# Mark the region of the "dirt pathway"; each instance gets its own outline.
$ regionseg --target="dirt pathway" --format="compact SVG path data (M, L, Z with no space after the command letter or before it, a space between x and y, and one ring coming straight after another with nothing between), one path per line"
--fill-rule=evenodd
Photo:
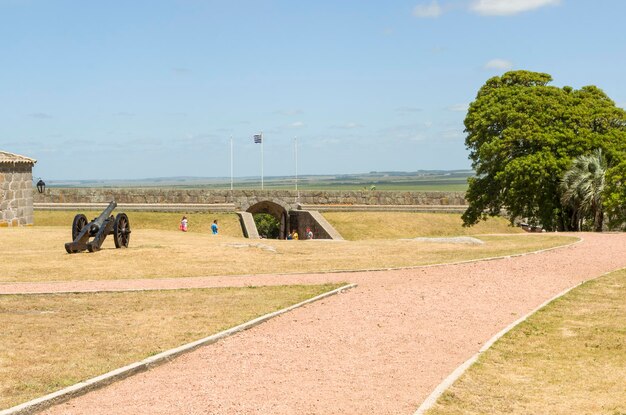
M284 315L255 328L181 357L172 362L50 409L45 414L412 414L433 388L455 368L472 355L496 332L559 292L589 278L626 266L626 234L585 234L583 242L566 248L526 256L456 265L384 272L240 278L247 284L307 282L340 280L359 283L357 288Z

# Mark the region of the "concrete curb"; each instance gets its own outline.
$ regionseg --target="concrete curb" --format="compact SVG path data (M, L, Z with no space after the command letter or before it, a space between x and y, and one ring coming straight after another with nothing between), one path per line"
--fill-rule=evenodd
M44 396L1 411L0 415L30 415L84 394L103 387L133 375L147 370L168 362L181 355L192 351L202 346L211 344L237 333L251 328L280 315L301 307L358 286L354 284L349 284L291 306L262 316L232 328L196 341L177 347L109 372Z
M577 284L559 293L546 301L522 317L510 324L487 341L479 350L476 354L459 366L439 384L423 402L413 415L423 415L434 406L438 398L460 378L478 359L484 352L491 348L493 344L510 331L534 314L556 300L562 297L571 291L590 281L600 278L618 270L614 270L600 275L596 277Z

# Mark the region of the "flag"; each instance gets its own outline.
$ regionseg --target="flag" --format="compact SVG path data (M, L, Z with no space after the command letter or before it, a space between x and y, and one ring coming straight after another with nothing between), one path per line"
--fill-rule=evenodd
M262 135L260 134L256 134L258 135L253 135L254 143L257 144L262 143Z

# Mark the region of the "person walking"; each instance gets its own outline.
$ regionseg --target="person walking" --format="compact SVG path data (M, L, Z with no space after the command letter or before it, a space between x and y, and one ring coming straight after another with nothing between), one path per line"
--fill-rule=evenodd
M216 218L211 225L211 230L213 235L217 235L218 233L218 221Z

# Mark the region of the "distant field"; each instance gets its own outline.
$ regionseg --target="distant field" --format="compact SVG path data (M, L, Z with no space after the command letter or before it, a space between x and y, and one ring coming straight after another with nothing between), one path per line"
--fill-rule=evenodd
M457 171L431 171L405 172L375 172L364 174L326 175L301 175L298 180L298 189L303 190L356 190L371 189L373 185L376 190L401 191L467 191L467 178L473 175L473 171L463 170ZM230 189L230 178L202 178L184 177L182 178L160 178L139 180L93 181L53 181L48 184L52 187L146 187L181 188ZM295 180L293 176L285 177L265 177L264 182L264 188L278 190L295 189ZM260 178L256 177L234 179L234 189L260 189L261 185Z

